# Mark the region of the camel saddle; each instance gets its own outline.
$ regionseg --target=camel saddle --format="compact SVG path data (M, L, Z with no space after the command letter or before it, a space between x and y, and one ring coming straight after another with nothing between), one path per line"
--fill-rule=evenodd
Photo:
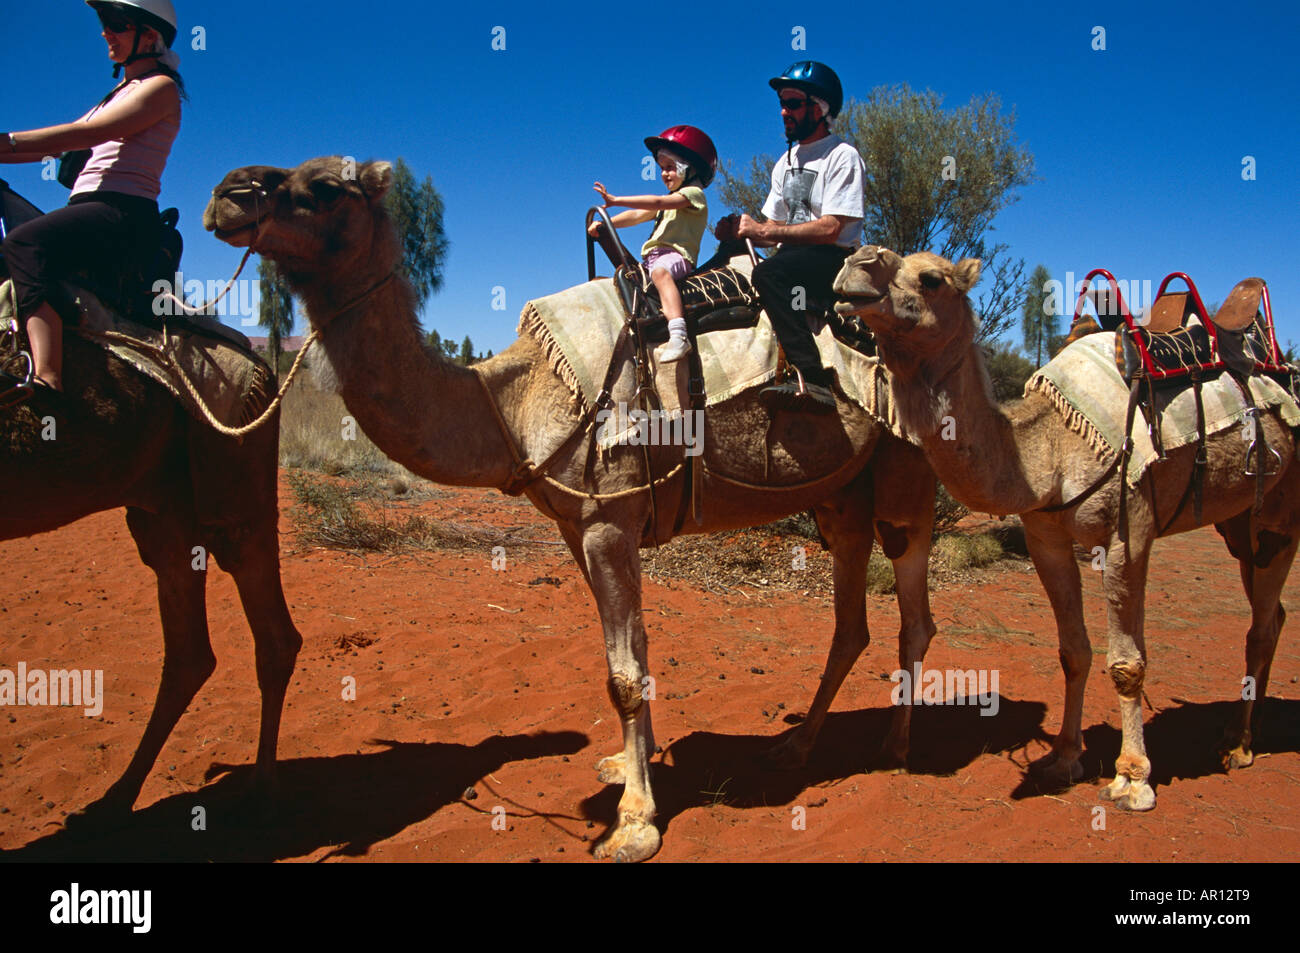
M1115 365L1131 390L1127 414L1129 431L1139 409L1161 460L1165 456L1161 414L1157 409L1155 391L1192 389L1196 415L1196 457L1191 480L1173 515L1165 525L1170 525L1190 499L1200 519L1207 436L1201 384L1226 374L1235 380L1248 407L1247 414L1257 422L1260 412L1253 399L1248 382L1253 375L1268 375L1293 395L1300 394L1296 369L1283 361L1277 344L1267 286L1261 278L1247 278L1238 283L1215 315L1209 314L1192 279L1183 272L1172 273L1163 280L1148 312L1140 319L1133 317L1111 272L1097 268L1086 276L1076 304L1069 342L1104 327L1115 329ZM1265 477L1275 474L1282 463L1277 453L1268 446L1261 428L1253 428L1246 473L1257 477L1256 511L1262 504ZM1120 533L1126 536L1126 494L1120 494ZM1094 302L1100 328L1082 311L1085 299ZM1178 279L1186 285L1186 291L1169 292L1168 285ZM1090 287L1093 278L1106 278L1107 285L1097 290ZM1120 454L1120 467L1127 465L1128 444Z
M242 334L207 316L168 317L163 328L149 327L110 311L90 291L66 281L63 289L78 310L75 323L65 323L64 335L77 335L109 351L140 374L162 385L201 423L210 424L205 410L226 427L240 427L256 419L269 403L275 388L269 368ZM28 381L0 397L0 407L17 404L31 395L30 360L26 353L25 334L15 312L12 282L6 278L0 285L0 372L27 363ZM201 406L186 381L197 391Z

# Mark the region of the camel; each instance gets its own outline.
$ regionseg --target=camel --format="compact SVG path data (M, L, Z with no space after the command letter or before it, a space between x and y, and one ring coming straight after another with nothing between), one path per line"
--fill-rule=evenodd
M585 419L536 342L526 334L501 354L467 369L443 360L424 347L409 285L395 272L402 252L381 200L393 183L387 162L367 162L352 169L339 157L322 157L290 170L258 165L232 170L216 188L203 220L206 227L232 246L253 248L275 261L293 290L300 295L349 412L382 451L422 477L444 484L522 490L536 507L556 523L597 603L606 645L609 694L623 729L623 750L596 765L602 782L625 784L616 821L594 847L597 858L638 862L652 856L660 846L648 763L655 748L647 692L649 673L638 546L673 537L673 506L687 489L680 473L658 487L658 510L652 510L641 452L617 452L588 468L592 431L576 436ZM876 536L896 568L901 619L899 658L905 668L920 660L935 630L928 604L926 572L933 513L934 480L919 450L893 437L876 421L842 401L839 415L817 418L781 412L772 419L751 389L709 409L706 424L703 526L688 519L682 531L707 533L765 522L812 507L833 554L836 623L828 660L807 719L770 754L781 767L804 763L838 688L868 642L864 572ZM906 757L910 706L898 706L883 747L896 762ZM646 449L654 475L667 475L682 458L682 447L659 446ZM561 447L541 472L522 462L549 458Z
M979 278L980 262L970 258L954 264L925 251L905 257L868 245L847 260L834 285L840 314L857 314L874 332L891 381L903 426L918 436L935 471L956 499L974 510L996 514L1021 514L1028 548L1055 614L1066 687L1062 726L1048 754L1031 765L1037 777L1065 786L1080 778L1082 704L1092 656L1082 613L1081 578L1071 545L1103 548L1109 643L1107 669L1118 691L1123 740L1114 778L1100 793L1122 809L1149 810L1155 806L1140 707L1145 674L1144 593L1150 549L1159 527L1154 514L1175 514L1192 477L1195 446L1174 450L1151 470L1155 498L1129 491L1127 545L1117 530L1122 476L1098 484L1108 467L1041 394L1034 392L1005 409L994 404L975 335L976 319L966 294ZM1201 519L1187 505L1159 535L1172 535L1215 523L1236 558L1252 612L1246 651L1246 674L1254 679L1255 693L1246 693L1222 744L1225 767L1236 768L1251 764L1253 698L1263 696L1285 611L1278 600L1300 540L1300 465L1295 464L1295 434L1272 412L1259 420L1269 443L1289 465L1266 481L1262 510L1252 518L1256 479L1245 475L1247 447L1239 426L1209 438Z
M118 823L128 816L167 737L217 665L209 640L205 598L206 570L196 568L197 546L233 576L255 643L256 669L261 695L261 719L251 794L263 799L273 792L277 741L286 691L302 640L292 621L281 586L277 529L278 415L240 441L225 437L192 418L169 392L99 346L73 333L65 338L66 395L37 388L26 402L0 412L0 482L7 503L0 515L0 540L49 532L95 512L125 507L127 524L143 562L155 572L165 651L158 694L141 740L125 771L99 799L69 817L69 824Z

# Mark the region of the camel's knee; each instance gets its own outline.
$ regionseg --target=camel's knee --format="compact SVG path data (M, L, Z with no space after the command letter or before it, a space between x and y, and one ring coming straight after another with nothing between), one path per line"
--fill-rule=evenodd
M607 686L611 700L622 718L627 721L635 718L639 713L644 701L644 695L641 681L634 676L621 673L615 673L607 680Z
M1145 667L1144 662L1139 659L1116 661L1108 666L1108 672L1119 694L1126 697L1136 697L1140 692L1144 681Z

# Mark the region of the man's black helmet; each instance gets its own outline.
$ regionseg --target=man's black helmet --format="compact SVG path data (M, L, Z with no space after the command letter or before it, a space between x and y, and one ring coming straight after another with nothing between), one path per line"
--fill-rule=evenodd
M828 66L816 61L800 61L792 65L781 75L770 80L769 85L775 90L786 87L796 88L826 101L829 108L829 118L834 118L839 112L843 103L842 85L836 73Z

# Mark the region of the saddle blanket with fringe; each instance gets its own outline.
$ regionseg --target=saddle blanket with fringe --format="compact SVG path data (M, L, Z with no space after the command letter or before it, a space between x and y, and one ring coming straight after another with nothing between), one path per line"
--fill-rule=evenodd
M1027 381L1024 394L1036 391L1045 395L1065 418L1069 427L1086 439L1100 459L1118 453L1123 443L1129 391L1115 363L1115 332L1096 332L1076 340ZM1198 433L1194 393L1190 387L1154 391L1164 448L1170 450L1196 442ZM1207 436L1232 428L1244 419L1247 405L1236 383L1226 374L1201 385ZM1262 409L1276 409L1287 426L1300 428L1300 409L1291 395L1273 379L1257 375L1248 379L1254 404ZM1134 420L1133 447L1127 474L1128 485L1135 487L1158 455L1147 423L1138 415Z
M208 316L197 315L173 322L167 333L122 318L105 308L95 296L69 283L67 289L80 311L79 322L66 328L66 332L77 334L101 346L145 376L167 388L195 419L207 425L208 420L177 373L178 364L217 420L228 427L239 427L252 421L267 407L273 395L273 382L269 369L253 351L247 337ZM7 280L0 284L0 328L5 328L16 318L12 282Z
M588 410L594 402L608 369L610 357L624 322L624 311L612 279L599 279L526 303L517 330L536 339L555 373L567 384L580 410ZM704 377L707 408L776 379L778 343L766 314L761 314L756 327L708 332L696 338ZM903 432L891 399L887 373L878 358L863 355L836 340L824 321L813 327L823 366L835 369L842 392L858 406L901 438L915 441ZM655 363L655 382L665 415L678 417L689 404L687 359L667 364ZM635 374L629 360L611 387L612 401L631 404L635 389ZM617 434L602 442L617 441Z

